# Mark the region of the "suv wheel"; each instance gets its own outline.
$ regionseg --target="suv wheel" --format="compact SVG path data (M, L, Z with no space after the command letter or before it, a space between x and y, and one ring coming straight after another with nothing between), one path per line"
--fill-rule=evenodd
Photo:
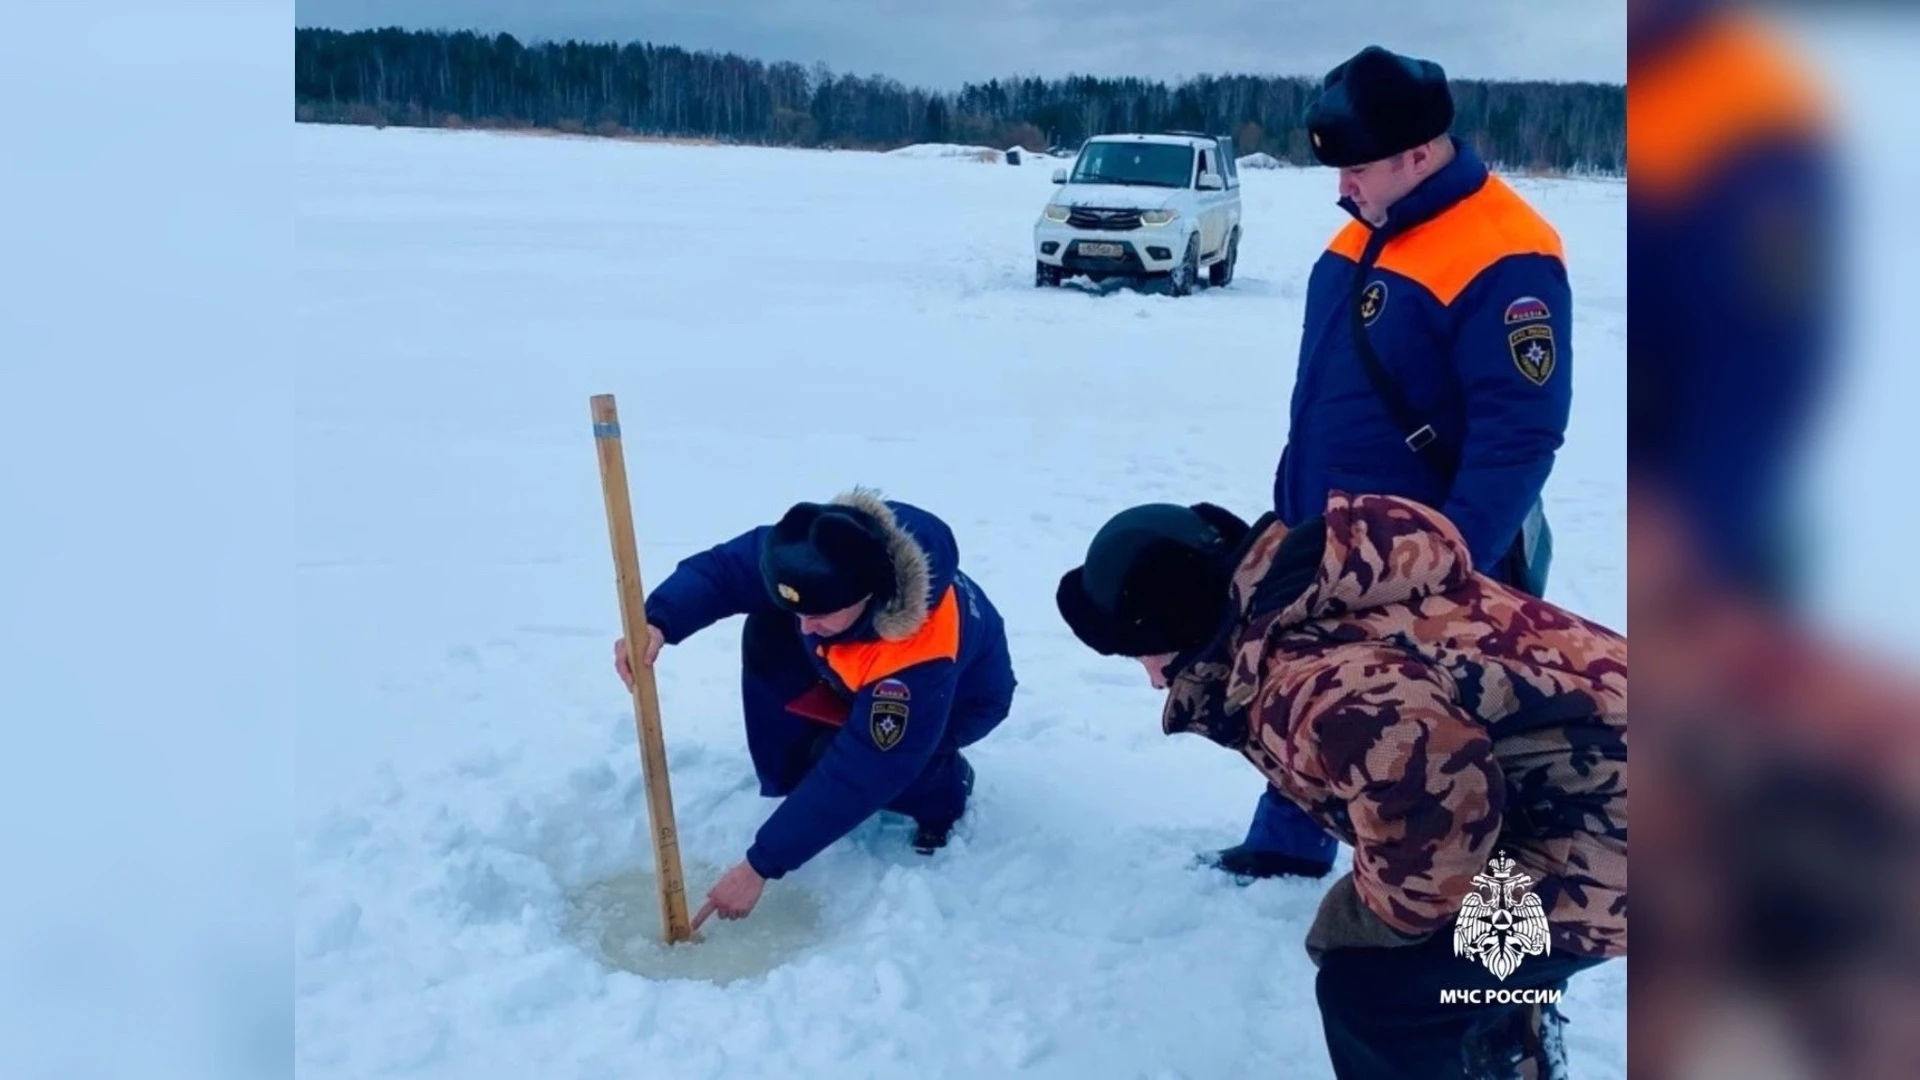
M1173 269L1169 276L1169 290L1172 295L1178 297L1190 295L1197 282L1199 274L1198 251L1198 236L1196 234L1189 237L1185 253L1181 264Z
M1236 227L1230 237L1226 257L1208 268L1208 279L1210 287L1221 287L1230 284L1233 279L1237 262L1237 254L1240 237L1240 230Z
M1057 287L1061 285L1063 278L1063 268L1041 261L1036 261L1035 282L1035 287Z

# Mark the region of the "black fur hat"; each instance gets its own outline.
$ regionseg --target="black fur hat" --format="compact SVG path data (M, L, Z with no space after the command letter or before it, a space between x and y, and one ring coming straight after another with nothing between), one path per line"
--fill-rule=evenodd
M1323 166L1344 167L1380 160L1424 144L1449 131L1455 118L1455 107L1444 70L1437 63L1396 54L1377 45L1368 47L1327 73L1320 94L1307 113L1306 124L1314 156Z
M895 578L884 530L870 514L849 505L804 502L795 505L764 535L759 566L767 592L783 609L799 615L820 615L842 610L871 595L881 604L890 598Z
M1212 640L1227 613L1234 556L1250 526L1220 506L1203 505L1147 504L1116 514L1093 538L1083 566L1071 570L1062 578L1055 597L1061 614L1079 640L1102 655L1136 657L1184 652Z

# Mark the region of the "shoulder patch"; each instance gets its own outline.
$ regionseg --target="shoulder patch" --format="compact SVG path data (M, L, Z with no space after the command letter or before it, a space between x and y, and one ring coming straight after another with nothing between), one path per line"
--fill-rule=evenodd
M1553 373L1556 365L1556 348L1551 325L1533 324L1514 330L1509 336L1510 353L1517 367L1528 380L1539 386L1544 386Z
M1545 303L1536 297L1527 296L1517 299L1508 305L1505 312L1505 323L1510 324L1549 319L1550 313Z
M1383 279L1374 279L1367 284L1361 296L1360 309L1363 325L1370 325L1375 322L1383 310L1387 299L1387 285Z
M869 714L869 734L877 749L888 752L900 743L904 736L909 717L909 710L906 704L895 700L877 699L872 702Z
M872 688L871 693L874 698L902 701L910 700L911 696L908 686L901 680L889 678L876 683Z

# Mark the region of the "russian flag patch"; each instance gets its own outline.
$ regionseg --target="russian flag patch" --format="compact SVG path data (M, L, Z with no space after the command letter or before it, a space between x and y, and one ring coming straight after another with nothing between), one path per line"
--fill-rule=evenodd
M910 691L905 683L896 679L886 679L872 686L871 695L876 699L903 701L910 700Z
M1517 299L1507 306L1505 313L1505 323L1509 325L1522 322L1542 320L1550 318L1550 313L1545 303L1536 297L1528 296Z

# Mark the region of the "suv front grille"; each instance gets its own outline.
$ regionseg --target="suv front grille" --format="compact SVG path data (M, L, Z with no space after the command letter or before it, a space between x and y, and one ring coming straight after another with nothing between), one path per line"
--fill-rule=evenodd
M1141 211L1134 209L1115 209L1076 207L1070 210L1068 224L1076 228L1098 231L1130 231L1141 227Z

